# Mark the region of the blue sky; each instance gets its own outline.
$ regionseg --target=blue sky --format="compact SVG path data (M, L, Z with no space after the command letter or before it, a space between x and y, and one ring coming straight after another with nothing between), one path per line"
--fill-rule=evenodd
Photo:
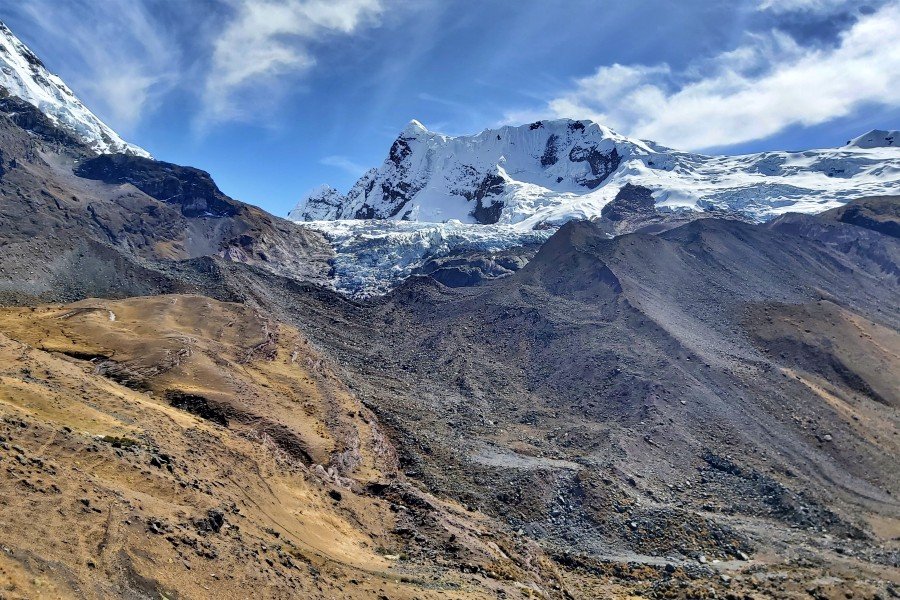
M226 193L283 216L308 189L326 182L345 192L365 168L380 164L396 134L414 117L433 130L451 134L474 133L488 127L552 117L593 118L623 133L684 149L730 153L835 146L869 129L900 127L900 43L900 0L699 0L663 1L441 0L25 0L0 4L0 18L110 126L160 159L207 169Z

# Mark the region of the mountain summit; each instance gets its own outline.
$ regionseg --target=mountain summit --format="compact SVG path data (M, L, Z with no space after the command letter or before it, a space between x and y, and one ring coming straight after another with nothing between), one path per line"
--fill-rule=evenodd
M151 156L146 150L126 142L87 108L61 79L48 71L40 59L10 31L6 25L0 22L0 97L7 94L23 99L40 110L56 125L72 134L97 153L121 153L145 157Z
M521 229L555 227L567 221L600 217L602 208L628 183L650 189L657 208L671 211L728 210L762 221L789 211L814 213L840 206L852 198L889 193L900 185L900 154L891 132L869 132L842 148L789 152L767 152L738 156L711 156L674 150L649 141L631 139L592 121L560 119L486 130L476 135L452 137L430 131L417 121L411 121L393 143L382 165L365 173L344 197L316 190L300 201L289 217L296 220L384 219L435 222L457 220L464 223L514 225Z

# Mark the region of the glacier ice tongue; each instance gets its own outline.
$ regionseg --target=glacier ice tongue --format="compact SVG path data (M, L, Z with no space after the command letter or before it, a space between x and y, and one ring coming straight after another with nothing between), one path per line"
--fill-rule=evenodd
M446 223L428 223L409 221L342 220L304 222L299 225L324 233L335 250L333 286L339 291L360 298L386 293L405 279L430 258L441 256L455 250L472 250L494 252L526 245L544 243L556 229L530 230L508 225L477 225L451 221Z

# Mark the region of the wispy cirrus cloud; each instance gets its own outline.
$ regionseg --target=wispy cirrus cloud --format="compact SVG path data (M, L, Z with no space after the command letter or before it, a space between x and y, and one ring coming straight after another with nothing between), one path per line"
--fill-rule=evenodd
M762 11L768 11L779 14L802 11L809 12L834 12L859 4L854 0L761 0L757 8Z
M667 64L602 66L592 75L576 80L572 87L554 96L540 110L509 112L506 121L519 122L537 117L589 118L604 123L627 134L685 149L721 147L767 138L793 125L809 126L829 122L871 104L900 107L894 74L900 73L900 45L893 43L900 26L900 2L894 1L866 13L841 33L833 46L804 47L778 29L751 36L746 44L675 73Z
M336 36L348 36L367 26L377 25L384 10L383 0L214 0L170 3L163 0L66 0L31 0L4 6L0 13L17 17L31 39L50 49L57 62L50 67L67 73L66 80L100 116L117 129L130 130L153 110L163 96L175 89L197 99L194 120L201 130L225 122L264 122L286 93L299 84L298 78L314 67L323 43Z
M205 80L203 122L207 124L222 121L255 120L261 107L268 107L285 89L279 85L279 78L305 73L317 63L311 45L330 36L351 34L362 27L375 24L384 9L381 0L232 0L233 16L213 44L209 71Z
M136 125L147 111L152 110L160 98L179 82L180 58L176 50L177 46L164 28L160 28L148 6L141 2L130 0L108 0L101 2L74 0L64 3L53 0L31 0L26 3L10 4L8 10L27 19L33 27L32 33L40 37L42 42L55 48L54 56L63 57L68 64L48 65L53 69L60 66L73 75L67 82L88 100L88 104L115 128L126 133Z
M318 161L320 164L337 168L342 170L348 174L354 176L359 177L369 169L369 166L358 163L345 156L335 155L327 156Z

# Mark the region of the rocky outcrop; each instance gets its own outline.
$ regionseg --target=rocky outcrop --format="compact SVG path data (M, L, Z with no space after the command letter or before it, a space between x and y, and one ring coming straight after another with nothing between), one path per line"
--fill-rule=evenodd
M185 217L214 217L218 218L237 215L240 206L221 192L215 184L209 174L196 168L186 167L142 157L119 154L101 156L83 161L75 169L75 174L83 178L99 180L109 184L130 184L157 200L178 206Z

